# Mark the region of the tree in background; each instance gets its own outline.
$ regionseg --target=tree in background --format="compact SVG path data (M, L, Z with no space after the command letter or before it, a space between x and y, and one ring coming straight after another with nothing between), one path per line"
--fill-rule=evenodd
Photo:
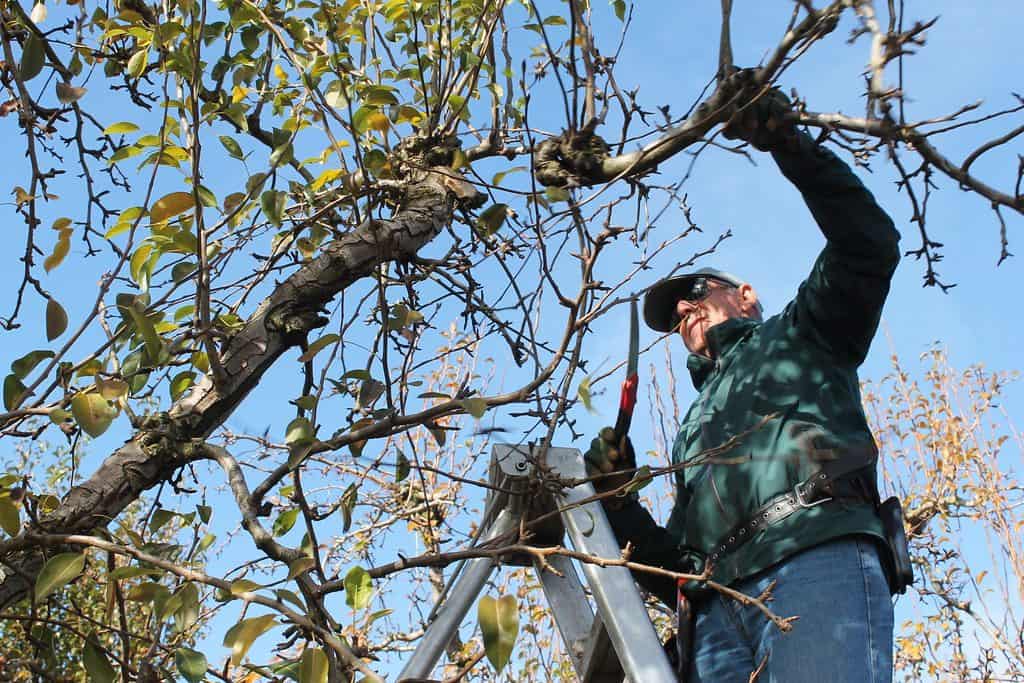
M894 354L892 373L877 383L865 386L865 403L882 452L887 486L905 501L906 519L918 581L911 595L912 604L902 611L908 616L897 635L897 668L911 680L1016 680L1024 676L1024 613L1024 548L1021 531L1024 527L1024 489L1020 477L1022 441L1010 418L1001 407L1002 391L1017 373L993 372L978 364L961 371L950 366L945 350L938 346L921 356L927 367L921 378L915 378Z
M292 676L308 681L378 679L375 667L407 650L443 589L446 568L469 546L492 432L501 427L538 446L576 436L579 410L611 370L598 368L588 331L638 290L641 270L678 265L681 246L699 258L715 248L686 242L699 230L682 191L687 175L665 179L656 170L676 157L716 148L746 154L720 139L718 126L766 92L795 61L814 60L820 44L852 35L869 65L863 116L848 116L796 96L793 118L860 161L886 158L911 205L926 283L945 287L934 267L941 254L925 219L936 176L946 176L990 206L1007 256L1006 215L1024 212L1019 162L998 182L978 179L972 167L981 155L1001 155L1024 129L1003 124L1024 108L1019 96L1001 110L970 105L915 120L901 66L935 22L866 1L796 2L785 9L756 69L734 68L730 1L724 0L720 32L707 46L719 55L704 91L674 93L674 102L644 102L614 76L635 8L621 0L601 5L483 0L374 0L97 2L78 0L62 5L5 3L0 11L5 125L19 132L11 225L23 225L9 270L17 272L0 325L19 343L4 381L0 434L13 443L67 437L74 469L49 482L15 458L3 480L0 607L61 634L93 680L140 679L173 671L189 680ZM102 615L89 633L66 608L85 584L102 585L118 612L129 602L144 605L127 628ZM972 126L1004 126L957 163L946 151ZM191 635L204 624L231 654L198 651ZM83 450L88 437L110 443L109 430L126 439L92 463ZM681 205L688 227L659 227L658 217ZM45 677L70 676L42 657L34 661ZM220 549L211 565L195 549L206 541ZM472 643L460 662L464 670L483 656ZM920 518L942 500L924 496ZM936 596L961 594L932 581ZM60 614L44 623L39 604Z

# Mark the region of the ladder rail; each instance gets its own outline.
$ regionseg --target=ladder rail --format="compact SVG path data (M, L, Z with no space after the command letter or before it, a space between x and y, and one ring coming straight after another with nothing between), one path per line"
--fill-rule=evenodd
M449 643L496 566L490 557L482 557L468 560L462 574L449 592L449 596L425 631L424 636L400 673L397 681L407 678L427 678ZM511 512L503 509L494 519L482 542L495 538L515 528L517 521Z
M620 566L601 567L596 564L583 562L581 568L590 586L600 615L625 673L634 683L675 683L678 679L665 653L629 570ZM594 556L608 558L619 557L620 549L599 502L595 502L579 505L580 501L594 495L593 487L589 483L580 485L564 492L562 499L565 504L575 506L563 513L568 533L578 551Z

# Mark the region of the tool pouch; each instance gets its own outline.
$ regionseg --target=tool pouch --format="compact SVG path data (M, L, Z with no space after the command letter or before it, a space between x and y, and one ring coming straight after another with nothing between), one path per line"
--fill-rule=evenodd
M902 594L906 592L907 587L913 584L914 578L905 531L901 504L898 498L893 496L881 503L878 510L890 552L891 564L888 574L889 586L891 594Z

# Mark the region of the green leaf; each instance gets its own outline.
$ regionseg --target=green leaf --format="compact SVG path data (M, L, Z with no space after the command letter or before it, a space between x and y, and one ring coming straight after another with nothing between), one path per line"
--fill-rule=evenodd
M177 513L171 510L160 508L153 512L149 525L149 529L151 533L155 533L167 523L175 517Z
M396 483L400 482L407 478L410 472L410 461L400 449L397 453L395 468L396 470L395 479Z
M367 617L366 622L366 626L369 627L372 623L393 613L394 610L390 609L383 609L372 613Z
M197 193L203 206L207 208L213 208L218 206L218 200L212 191L208 188L200 184L197 188Z
M363 609L369 604L373 594L373 589L371 577L367 571L361 567L355 565L345 576L344 583L346 595L346 604L353 609Z
M110 135L131 133L140 130L139 126L131 122L118 122L113 124L112 124L103 130L103 135Z
M147 262L152 251L153 245L147 242L142 244L138 248L132 255L129 262L129 273L133 280L142 286L143 292L148 288L144 285L149 282L149 269L142 270L147 266Z
M645 465L636 470L632 478L621 492L624 495L637 492L650 484L653 480L649 466Z
M358 486L354 483L349 485L342 495L340 502L340 510L343 517L343 532L348 532L351 527L353 516L353 512L358 499Z
M279 537L283 536L289 532L294 526L296 522L299 511L298 507L281 513L275 520L272 526L272 531L274 536Z
M8 536L13 537L19 533L20 529L20 515L18 506L8 495L0 496L0 527Z
M316 396L308 395L303 395L294 401L295 405L305 411L311 411L315 409L318 401Z
M369 380L371 376L368 370L362 369L355 369L347 372L340 378L343 380L351 379L360 380Z
M487 596L481 598L478 605L478 618L488 659L499 674L509 660L517 637L519 616L515 596L507 595L497 599Z
M327 683L328 665L328 661L325 653L320 648L307 648L303 653L301 660L299 672L299 683Z
M5 410L11 411L16 409L20 404L27 389L23 382L14 374L10 374L5 378L3 386L3 398Z
M289 571L287 576L287 580L291 580L312 569L316 563L314 559L309 557L301 557L289 563Z
M375 86L367 87L362 93L363 103L370 106L376 106L397 105L399 102L393 92L393 88L389 86Z
M154 602L160 600L166 600L169 592L165 585L154 582L145 582L137 585L131 588L126 597L126 600L140 602Z
M231 663L237 666L243 659L256 638L275 626L275 615L269 614L263 616L246 619L231 627L224 636L223 645L232 649Z
M77 392L71 401L71 412L78 425L91 437L98 437L106 431L117 413L104 398L95 392Z
M286 443L291 447L297 447L307 445L313 441L314 435L314 430L308 418L303 417L299 417L292 420L288 425L286 429Z
M231 594L236 597L240 597L244 594L254 592L263 587L259 584L249 579L239 579L231 583L230 588Z
M50 298L47 302L46 311L46 335L48 341L52 341L63 334L67 327L68 323L68 317L63 307L54 299Z
M178 262L172 268L171 275L173 282L180 283L193 274L197 269L197 264L190 262Z
M578 397L586 409L590 412L594 411L592 403L591 382L591 377L587 375L580 383L577 392Z
M178 631L183 632L192 627L198 620L200 607L199 600L199 592L197 586L193 583L187 583L179 589L175 597L180 598L181 605L174 613L175 624Z
M384 393L385 385L381 382L371 378L363 382L360 387L357 397L357 405L361 408L365 408L369 407Z
M43 40L34 32L30 31L28 38L24 44L23 52L19 70L22 81L29 81L40 73L45 63L45 46Z
M199 543L197 547L197 552L202 553L214 543L216 539L216 535L210 533L206 533Z
M569 192L563 188L553 186L546 188L545 193L547 200L553 203L563 202L567 202L572 198Z
M435 440L439 447L444 447L447 440L447 431L435 422L427 425L428 430Z
M160 355L163 348L162 340L155 330L155 326L151 318L133 307L130 312L130 316L139 332L143 337L147 359L151 365L157 365L160 361Z
M177 401L194 383L196 373L189 371L185 371L175 376L170 385L170 395L172 401Z
M626 7L625 0L612 0L611 4L612 4L613 9L616 16L620 21L624 21Z
M286 193L273 190L267 190L261 194L260 202L262 211L270 222L276 227L281 226L286 201L287 197Z
M340 335L331 333L324 336L309 345L308 349L298 358L299 362L305 363L309 361L324 348L340 339Z
M300 611L304 612L308 610L308 608L297 594L287 589L278 589L273 592L280 601L287 602L297 607Z
M492 185L499 186L504 178L509 174L527 170L527 166L517 166L495 173L492 179Z
M231 157L240 160L244 160L244 154L238 142L231 137L226 135L221 135L219 140Z
M89 677L90 683L114 683L118 678L118 674L108 659L94 634L90 634L85 640L82 655L82 662Z
M61 553L50 558L42 568L36 580L34 590L34 599L37 604L47 597L64 586L82 573L85 565L85 553Z
M197 504L196 507L200 518L203 523L209 523L212 516L212 508L207 505Z
M184 647L180 647L175 653L175 663L179 673L190 683L199 683L204 679L207 667L207 661L205 656L200 652Z
M152 223L160 223L186 211L194 206L194 201L191 193L179 191L167 194L155 202L150 209L150 218Z
M294 157L293 147L291 142L285 142L274 149L269 158L269 162L272 167L275 167L281 164L289 162Z
M500 229L509 213L509 208L507 204L500 203L493 205L485 210L480 216L478 221L478 225L485 235L492 235Z
M147 66L148 46L135 52L129 60L127 66L126 71L127 75L137 78L142 74Z
M486 402L483 398L475 397L473 398L466 399L460 402L463 408L476 419L482 418L488 407Z

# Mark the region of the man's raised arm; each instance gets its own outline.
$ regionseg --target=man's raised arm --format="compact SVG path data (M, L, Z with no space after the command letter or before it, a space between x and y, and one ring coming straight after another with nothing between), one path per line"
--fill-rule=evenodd
M772 154L781 171L799 190L828 242L794 301L795 323L806 336L833 354L837 360L856 366L863 361L878 325L883 305L900 256L898 243L900 236L891 219L878 205L871 194L843 161L829 150L816 144L807 134L800 132L792 135L786 144L773 149Z

